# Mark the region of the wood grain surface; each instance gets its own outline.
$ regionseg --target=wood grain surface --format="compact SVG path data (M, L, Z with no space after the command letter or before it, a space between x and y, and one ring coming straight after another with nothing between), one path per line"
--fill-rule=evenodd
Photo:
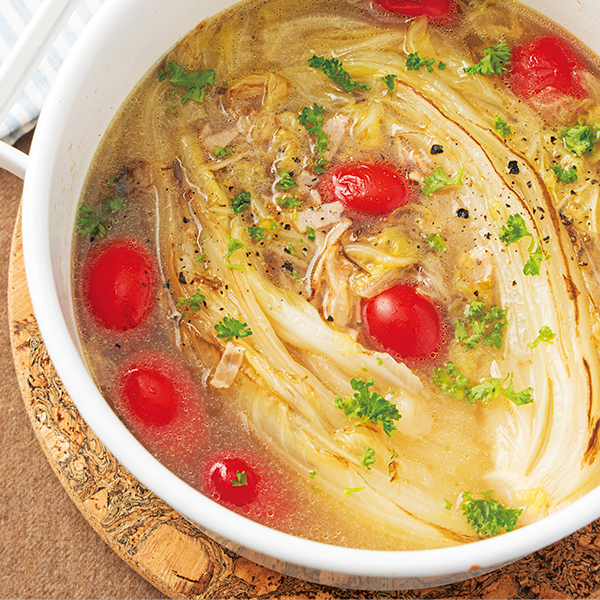
M19 219L17 221L12 242L9 270L8 303L13 357L23 399L35 434L53 470L75 505L98 534L117 555L158 590L173 598L600 598L600 520L562 541L493 573L452 585L415 591L369 592L331 588L297 580L263 568L227 550L207 537L137 481L107 450L88 427L65 391L48 355L35 319L28 294L24 270Z

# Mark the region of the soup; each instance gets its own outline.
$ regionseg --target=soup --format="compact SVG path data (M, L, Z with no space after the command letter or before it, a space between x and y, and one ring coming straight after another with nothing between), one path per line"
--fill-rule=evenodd
M198 26L136 87L103 140L87 180L78 214L74 260L76 309L87 360L101 391L140 441L183 480L234 511L293 535L352 547L401 550L449 546L499 534L541 519L598 485L598 452L596 208L599 187L596 121L600 121L597 58L555 26L517 4L484 2L344 2L276 0L244 3Z

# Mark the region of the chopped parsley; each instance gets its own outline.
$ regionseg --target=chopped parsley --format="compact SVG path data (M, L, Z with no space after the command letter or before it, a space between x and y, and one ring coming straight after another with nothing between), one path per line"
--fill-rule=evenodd
M390 97L393 97L393 92L395 88L395 83L394 79L396 79L398 75L393 74L389 74L379 79L382 81L386 84Z
M315 479L315 478L317 475L317 471L314 470L310 470L308 474L311 479Z
M600 125L595 123L595 126L587 125L578 125L569 127L565 127L560 130L560 134L565 148L574 155L581 157L585 154L592 155L594 151L596 142L600 139Z
M431 234L427 239L430 248L436 251L442 252L446 252L447 248L444 240L441 234Z
M243 265L237 264L232 264L228 261L233 253L238 250L244 248L244 244L239 240L230 236L228 242L228 247L226 257L226 267L232 269L244 270L247 268Z
M233 153L234 153L234 150L229 148L224 148L220 146L215 146L215 147L212 152L215 157L222 159L227 157Z
M510 48L507 42L504 40L496 44L491 46L483 50L483 57L479 62L464 69L466 73L472 75L476 74L483 75L502 74L508 70L508 64L511 59L512 55Z
M225 342L229 342L236 338L241 338L250 336L253 333L246 323L243 323L236 319L228 316L225 316L220 322L216 323L214 327L217 332L217 338L225 338Z
M511 127L497 114L494 119L494 126L496 131L504 138L505 138L512 134Z
M553 165L549 167L555 174L558 182L563 183L572 183L578 179L577 171L577 167L574 165L569 168L570 169L565 169L558 165Z
M312 227L308 226L306 226L306 231L308 240L311 241L315 241L316 237L316 233L314 229Z
M180 308L184 308L186 310L192 310L196 311L201 309L205 301L206 297L202 294L201 294L199 288L190 298L178 297L177 304ZM182 319L185 315L185 310L182 315Z
M277 198L277 203L280 208L287 209L298 207L302 204L302 200L299 199L294 196L288 196L284 197Z
M352 488L344 488L343 497L347 498L353 493L359 492L365 489L364 487L356 487Z
M215 81L215 71L211 70L192 72L187 72L186 69L171 61L167 64L168 70L159 72L158 77L160 82L167 80L175 85L182 87L186 91L180 103L185 104L190 100L203 103L208 86L214 85Z
M493 491L488 491L482 494L480 494L481 498L475 499L468 490L462 493L462 501L460 507L468 523L479 536L486 537L492 537L497 535L503 530L507 532L513 531L516 525L518 518L522 514L522 509L508 509L497 501L491 498Z
M352 388L355 392L353 396L344 400L339 396L335 398L335 407L343 410L348 418L353 419L360 419L356 425L360 425L368 421L376 425L380 422L385 433L389 436L397 429L393 421L401 419L401 417L396 406L382 395L374 391L368 389L374 385L374 379L365 380L353 378L350 383Z
M496 348L501 350L503 343L503 330L507 323L506 315L507 310L494 305L489 311L485 311L485 303L481 302L473 302L468 305L468 327L463 321L455 320L455 340L465 345L468 350L472 349L480 343L484 345Z
M236 487L244 486L248 485L246 472L244 471L237 471L236 473L236 477L230 481L234 487Z
M421 190L427 197L446 186L451 185L462 185L462 175L463 171L462 167L454 177L450 177L445 174L442 167L438 167L436 171L424 178L424 186L421 187Z
M251 206L251 192L241 192L234 196L230 201L234 214L238 214L244 211Z
M478 384L471 386L468 378L461 374L452 362L448 362L444 367L436 367L433 372L433 383L445 393L455 400L465 400L469 405L479 401L487 403L501 394L518 406L533 402L533 390L530 386L519 392L514 391L512 372L504 378L489 378ZM503 387L507 381L507 386Z
M266 228L262 227L249 226L248 228L248 232L250 236L250 238L256 241L263 241L266 232Z
M294 179L291 172L285 169L281 169L278 171L281 178L276 185L277 189L286 191L296 187L298 187L298 185Z
M316 136L316 144L315 151L321 153L328 151L328 141L327 136L323 130L323 116L324 108L314 103L312 108L304 107L298 117L299 123L311 134Z
M376 462L375 455L375 450L367 445L365 451L364 455L359 459L360 464L367 468L367 470L371 470L371 465Z
M76 221L76 228L79 235L93 239L100 239L105 237L108 228L113 221L113 214L124 208L125 204L125 199L119 195L114 197L107 198L102 205L93 210L87 203L82 204L78 210L78 215Z
M356 82L343 68L342 63L336 58L327 59L314 55L308 61L309 66L321 71L344 90L347 92L351 92L358 88L365 90L371 90L370 86L363 83Z
M548 326L543 326L539 331L538 335L534 341L527 346L532 349L536 349L540 342L553 343L553 339L557 336Z
M547 260L551 257L543 251L539 237L536 244L536 240L533 235L527 229L526 224L523 218L520 214L513 214L508 217L506 225L503 225L499 238L507 247L525 237L531 237L531 242L528 248L530 256L523 269L524 275L539 275L540 268L542 260Z
M422 68L426 68L431 74L434 71L433 66L435 62L435 59L428 59L419 57L419 51L409 54L406 60L406 66L407 70L412 71L417 71Z
M319 157L315 162L314 169L313 167L314 172L318 174L322 174L326 172L325 166L330 163L323 157Z

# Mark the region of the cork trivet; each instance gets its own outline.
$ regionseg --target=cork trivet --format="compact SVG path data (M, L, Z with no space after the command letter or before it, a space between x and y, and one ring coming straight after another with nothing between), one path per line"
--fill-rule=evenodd
M52 468L73 502L104 541L131 567L150 583L171 598L494 598L600 598L600 519L565 539L528 557L487 575L447 586L410 591L372 592L332 588L302 581L273 572L231 552L201 533L179 514L138 482L107 450L85 423L64 388L51 362L40 334L29 298L24 269L19 215L14 232L10 260L8 297L13 356L23 399L35 433Z

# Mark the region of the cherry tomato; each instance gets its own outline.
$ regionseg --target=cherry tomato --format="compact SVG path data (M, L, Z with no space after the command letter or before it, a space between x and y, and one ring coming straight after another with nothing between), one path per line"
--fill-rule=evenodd
M169 468L181 470L182 466L195 467L199 453L205 443L206 415L202 394L186 368L169 355L154 349L136 353L122 360L110 380L107 391L117 413L128 425L144 445Z
M232 456L215 459L211 465L209 471L210 483L219 495L219 500L226 504L232 504L239 507L249 504L255 500L257 496L259 483L261 479L259 475L247 461L239 457Z
M276 471L258 455L247 451L229 449L215 453L206 459L199 474L198 487L208 496L230 509L263 523L276 526L286 518L294 502L290 492L291 485L282 474Z
M134 414L144 422L156 425L165 425L171 422L176 414L178 407L182 402L182 397L174 382L168 374L152 365L131 366L123 375L121 384L123 400Z
M553 36L543 36L516 47L512 52L512 70L507 77L510 86L516 95L528 99L543 92L556 92L576 98L584 98L588 95L581 83L578 72L585 69L583 61L577 52L566 42Z
M326 201L340 201L345 208L353 212L365 215L380 215L389 213L409 202L407 191L407 178L391 165L378 163L365 163L353 162L332 169L325 174L320 185L320 189Z
M458 14L458 6L454 0L375 0L383 9L410 17L414 17L427 16L431 22L449 25L454 23Z
M155 297L156 271L154 260L148 251L136 241L127 239L111 242L90 253L83 270L84 292L84 300L95 319L105 328L117 331L127 331L140 325L149 314Z
M362 324L367 338L374 347L384 351L399 359L422 359L433 358L443 347L443 323L437 308L429 300L422 296L410 285L398 284L363 302L362 307Z

